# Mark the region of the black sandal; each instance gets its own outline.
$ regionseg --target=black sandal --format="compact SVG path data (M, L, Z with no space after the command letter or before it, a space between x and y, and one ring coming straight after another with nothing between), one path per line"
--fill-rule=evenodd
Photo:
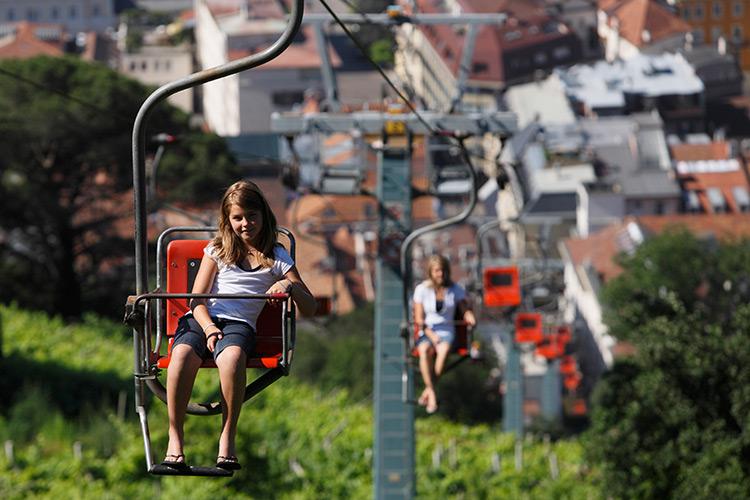
M225 456L219 455L217 458L216 467L221 468L227 470L238 470L242 467L238 460L238 459L235 455Z
M180 469L187 468L184 454L166 454L165 458L161 464L163 466Z

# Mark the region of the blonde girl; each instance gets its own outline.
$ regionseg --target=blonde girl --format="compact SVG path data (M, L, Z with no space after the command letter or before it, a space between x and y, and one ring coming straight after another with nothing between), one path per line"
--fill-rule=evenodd
M416 287L413 297L415 322L419 331L419 337L417 341L420 369L425 387L418 401L420 405L425 406L428 413L434 413L438 406L435 385L445 366L445 362L455 338L455 319L458 315L470 326L476 325L476 319L467 302L465 289L450 280L450 264L446 257L435 255L428 259L426 266L427 279Z

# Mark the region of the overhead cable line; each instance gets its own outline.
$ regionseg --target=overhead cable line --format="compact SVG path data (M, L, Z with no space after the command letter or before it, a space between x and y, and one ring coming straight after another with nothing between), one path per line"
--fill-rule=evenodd
M38 89L53 93L73 102L83 105L91 110L104 115L109 115L110 111L61 91L7 70L3 68L0 68L0 74L32 86ZM130 125L132 120L124 118L118 115L114 115L115 118Z
M376 69L381 76L391 88L405 104L420 122L433 134L437 135L443 133L434 128L426 121L400 89L395 84L378 63L373 60L369 55L366 48L363 45L352 33L346 25L331 8L325 0L319 0L324 7L346 34L372 66Z

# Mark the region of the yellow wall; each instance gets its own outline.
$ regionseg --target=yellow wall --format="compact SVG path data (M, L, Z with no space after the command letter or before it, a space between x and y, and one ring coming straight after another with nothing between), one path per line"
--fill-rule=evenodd
M677 0L677 7L679 15L694 27L703 30L703 39L705 43L715 44L717 36L713 32L719 28L727 43L727 51L734 53L739 53L738 61L743 70L750 70L750 1L744 0ZM740 43L735 42L732 35L735 27L739 27L743 35ZM702 7L703 13L702 18L696 15L696 10L698 6ZM714 12L714 4L720 6L720 15L716 16ZM739 15L735 10L735 3L740 6Z

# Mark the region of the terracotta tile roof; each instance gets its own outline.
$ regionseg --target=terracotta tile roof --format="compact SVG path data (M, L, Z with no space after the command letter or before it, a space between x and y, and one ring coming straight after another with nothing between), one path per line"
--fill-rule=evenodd
M47 41L38 38L36 34L37 30L42 30L47 29L63 31L63 26L56 24L43 24L24 22L16 23L14 33L5 36L0 39L0 59L24 59L42 55L55 56L59 56L63 55L63 40Z
M706 144L683 144L671 146L673 157L676 163L676 175L683 191L695 193L704 212L709 213L715 212L708 195L708 189L718 189L726 202L729 212L740 212L734 190L742 187L746 192L750 192L750 183L746 167L741 158L731 158L731 151L728 143L719 141ZM711 172L712 166L721 168Z
M282 54L258 67L253 71L262 71L266 69L319 69L321 65L321 60L315 42L311 27L302 27L301 31L304 35L304 40L302 43L296 42L287 47ZM229 50L228 55L229 60L236 60L259 52L268 48L264 46L251 49L237 49ZM342 62L340 58L329 44L328 50L328 54L330 62L333 68L337 68L341 66Z
M729 159L730 151L729 144L724 141L719 141L706 144L675 144L670 147L673 159L677 161L721 160Z
M643 47L663 39L690 32L693 28L685 21L654 0L612 0L608 1L600 1L599 7L608 15L610 26L614 17L618 20L620 35L628 41L637 47ZM648 32L649 39L644 39L644 32Z
M506 13L510 17L504 26L484 26L479 28L473 59L473 69L469 79L481 81L502 82L505 78L502 62L502 52L557 39L567 35L565 26L561 23L559 31L544 30L544 25L553 22L539 2L515 0L464 0L463 4L466 12L485 13ZM453 74L458 74L462 48L464 44L464 35L460 34L451 25L425 25L418 26ZM416 0L417 11L424 13L445 13L444 3L433 0ZM511 40L505 38L511 32L518 32L518 36Z
M620 243L622 239L617 237L627 231L627 224L634 223L646 237L659 234L671 228L683 227L699 237L713 236L719 239L732 240L738 238L750 238L750 214L680 214L674 215L629 217L622 222L610 225L586 238L567 238L561 242L570 261L576 266L591 266L603 283L619 275L623 271L614 261L615 256L623 250Z

